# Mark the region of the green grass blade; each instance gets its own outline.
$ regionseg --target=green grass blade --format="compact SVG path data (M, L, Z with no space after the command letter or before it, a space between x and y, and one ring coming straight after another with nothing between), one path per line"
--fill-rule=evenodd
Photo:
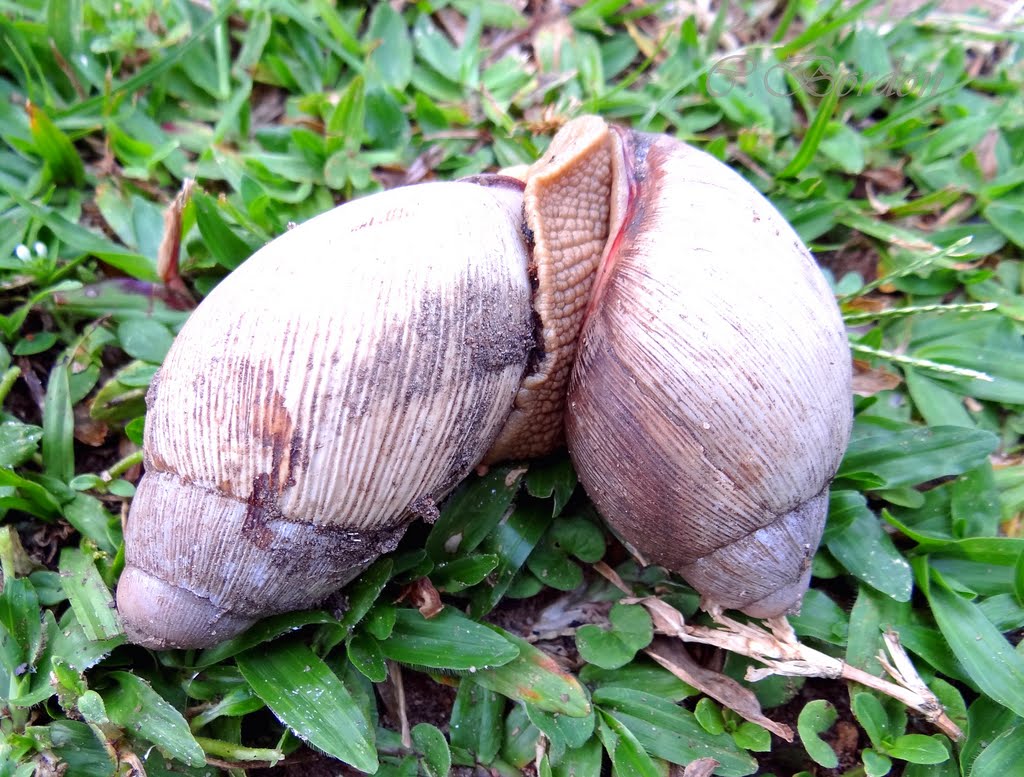
M1005 777L1015 772L1024 760L1024 723L1004 732L987 746L973 763L970 773L970 777Z
M509 663L519 655L519 647L486 626L472 621L451 607L446 607L436 616L427 620L417 610L402 608L397 610L395 625L388 639L379 644L386 657L402 663L441 669L476 671Z
M989 696L1018 715L1024 718L1024 656L1014 650L1012 646L984 615L977 605L954 592L936 570L931 569L932 583L926 592L935 619L941 631L970 678Z
M949 88L915 100L905 109L892 113L884 119L862 131L864 136L871 137L881 134L910 118L924 112L934 105L941 105L951 96L958 95L967 85L968 81L961 81L954 84Z
M427 777L446 777L450 772L452 764L452 758L448 742L443 733L436 727L428 723L420 723L412 728L411 734L414 746L422 756L421 765Z
M509 467L493 468L486 476L471 478L459 488L447 503L427 538L425 545L426 550L435 561L440 562L472 552L499 523L506 514L519 487L523 472Z
M612 714L600 711L598 726L598 733L613 764L612 774L630 775L632 777L659 777L661 771L635 735Z
M288 633L294 632L307 625L336 624L337 622L331 615L322 611L306 611L280 614L262 620L242 634L201 652L194 665L201 668L211 666L244 651Z
M843 523L844 529L826 537L826 543L830 551L848 571L876 589L898 601L909 601L913 586L912 572L910 566L885 532L875 515L867 506L864 496L859 493L848 491L837 491L832 494L830 509L830 520Z
M46 163L56 183L80 187L84 185L85 173L83 162L69 137L57 127L43 110L29 102L26 107L29 115L30 127L37 151Z
M107 714L111 721L153 743L173 757L191 766L206 766L205 754L191 733L183 716L147 683L135 675L124 671L110 672L109 677L116 681L117 687L104 693L103 699Z
M974 369L958 367L948 363L925 358L908 356L888 350L875 348L859 343L851 343L850 348L854 355L858 356L881 359L901 366L932 371L946 376L964 378L989 383L994 381L993 377L983 372Z
M836 107L839 103L839 88L830 88L818 104L818 109L811 124L808 128L794 158L778 174L780 178L793 178L811 163L825 134L828 124L836 111Z
M502 666L478 672L472 677L479 685L513 699L525 701L547 712L558 713L572 717L583 717L590 713L591 708L583 687L573 675L561 669L551 657L525 640L495 627L491 627L519 649L519 656Z
M449 728L452 748L462 748L475 756L480 763L489 763L496 757L501 745L503 714L506 704L504 697L478 685L473 678L466 677L460 683L452 710Z
M998 440L994 435L985 431L949 426L945 427L913 428L898 432L882 433L858 438L851 443L837 473L836 478L852 477L859 473L871 473L882 479L885 487L892 488L919 484L942 476L960 474L981 464L997 448Z
M237 656L238 667L255 692L267 705L295 734L315 747L362 771L373 773L378 767L374 738L366 715L341 681L320 657L306 645L296 640L282 640L270 646L247 651Z
M18 193L8 190L7 194L19 205L50 230L71 249L91 254L140 280L151 281L158 281L154 260L119 246L112 241L88 229L70 221L54 210L39 205L22 197Z
M142 68L133 76L113 87L109 94L101 94L73 105L61 113L57 118L64 118L97 112L107 103L142 90L156 83L161 76L184 60L191 51L202 43L207 35L225 21L234 10L236 4L231 0L227 0L218 12L212 15L181 44L161 58Z
M67 364L59 363L52 368L48 383L43 413L42 451L44 467L47 474L65 483L69 482L74 476L74 457L73 442L74 420L70 394Z
M657 696L628 689L607 687L596 690L592 701L601 709L605 722L611 716L634 735L647 753L683 766L696 758L710 757L720 762L718 773L730 777L753 774L757 769L756 763L751 756L739 748L728 734L711 734L704 730L692 712Z
M118 618L110 591L103 581L91 557L76 548L66 547L61 554L59 565L63 587L82 629L90 640L106 640L124 633Z
M859 311L844 313L843 319L846 324L851 326L869 323L873 321L890 321L895 319L911 317L926 314L960 314L992 311L999 307L997 302L978 303L918 305L892 308L884 310L863 312Z
M835 2L832 7L817 20L807 27L805 31L783 46L777 51L780 59L788 58L810 44L823 38L829 33L856 19L860 18L863 11L876 4L877 0L861 0L833 18L831 12L843 6L841 2Z

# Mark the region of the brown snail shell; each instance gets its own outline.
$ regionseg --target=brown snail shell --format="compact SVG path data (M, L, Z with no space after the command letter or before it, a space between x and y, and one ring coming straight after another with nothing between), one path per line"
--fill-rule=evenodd
M850 356L842 320L830 289L806 248L780 214L748 182L713 157L668 137L622 130L614 134L621 161L616 167L616 216L580 338L566 417L568 445L583 486L609 524L648 559L679 573L701 593L704 607L738 608L753 616L770 617L798 609L810 577L810 566L825 524L829 485L847 445L852 420Z

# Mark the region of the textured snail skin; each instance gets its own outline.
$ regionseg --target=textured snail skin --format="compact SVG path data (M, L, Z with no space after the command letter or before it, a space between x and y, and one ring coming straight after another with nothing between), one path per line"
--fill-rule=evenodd
M414 515L436 516L435 505L488 452L508 414L534 342L528 250L522 228L522 186L440 183L408 187L350 203L311 220L267 245L220 285L199 306L176 339L150 392L144 444L146 472L137 490L126 527L126 569L118 586L117 605L131 641L152 647L201 647L225 640L265 615L314 605L395 544Z
M621 162L616 168L616 213L583 328L569 390L566 423L569 449L584 487L609 524L648 559L680 573L701 595L704 608L736 608L756 617L773 617L798 608L809 583L811 562L825 525L829 485L847 444L852 420L850 354L834 297L806 248L780 214L747 182L713 157L667 137L619 130Z
M590 298L594 278L607 241L612 204L611 197L615 146L607 124L597 116L585 116L569 122L552 140L544 155L524 172L524 216L533 241L531 276L535 282L533 303L538 323L536 348L501 434L486 456L485 463L544 455L564 445L564 417L566 392L576 354L576 344Z

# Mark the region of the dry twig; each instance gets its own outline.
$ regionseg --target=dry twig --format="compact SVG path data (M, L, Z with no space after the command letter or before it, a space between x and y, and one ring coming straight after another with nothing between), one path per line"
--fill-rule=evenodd
M623 602L643 605L650 614L656 631L683 641L707 644L749 657L764 664L764 668L748 668L745 680L757 681L773 674L793 676L819 677L852 681L894 698L922 714L927 720L952 739L959 742L963 737L962 731L946 714L940 702L923 682L893 632L888 632L883 639L892 661L880 655L881 664L896 682L888 681L800 643L785 616L765 620L770 631L752 623L742 623L725 616L718 608L708 611L716 625L709 627L687 624L680 611L656 597L630 597ZM594 568L626 594L632 593L619 576L602 561Z
M387 664L390 683L394 692L394 712L399 719L401 740L403 747L410 750L412 746L411 733L406 704L401 666L394 662L388 660Z

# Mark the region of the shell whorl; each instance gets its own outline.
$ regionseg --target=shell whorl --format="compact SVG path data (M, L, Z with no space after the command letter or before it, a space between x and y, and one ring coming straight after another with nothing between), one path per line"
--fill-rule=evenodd
M174 473L148 472L139 485L126 529L126 544L132 551L118 587L118 606L132 641L157 648L210 646L243 630L263 616L312 606L356 576L381 554L393 549L402 535L391 527L362 531L291 520L265 513L267 507L187 482Z

